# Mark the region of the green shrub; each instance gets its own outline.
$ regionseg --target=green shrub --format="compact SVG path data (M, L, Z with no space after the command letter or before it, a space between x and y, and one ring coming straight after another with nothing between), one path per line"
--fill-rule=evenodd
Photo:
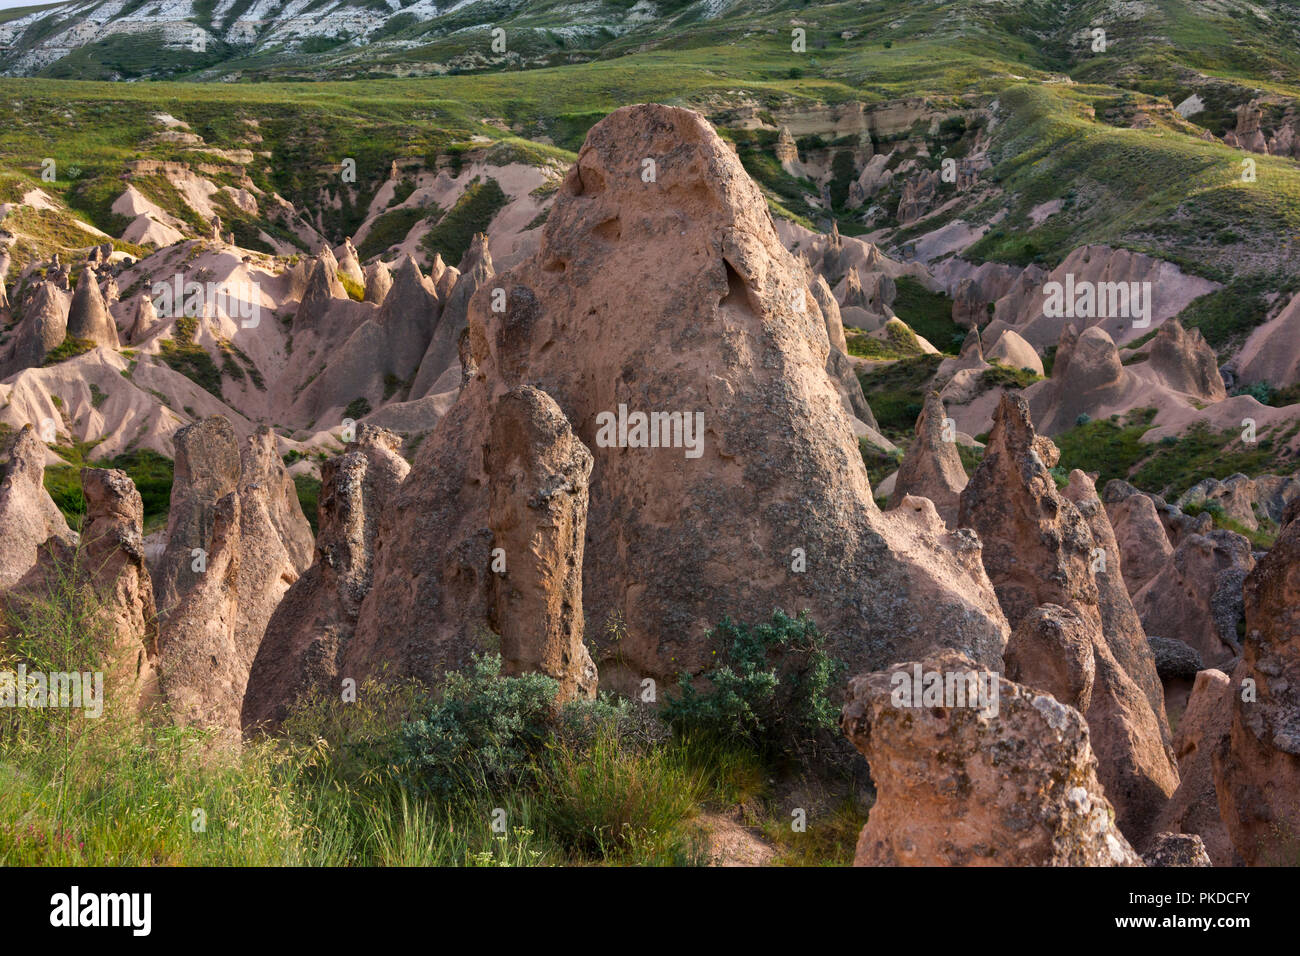
M710 687L700 691L685 674L679 679L678 694L665 702L662 715L679 733L704 733L724 740L743 742L770 753L805 754L818 735L837 727L838 709L832 702L828 692L844 666L825 651L821 634L804 612L794 619L778 609L769 624L749 626L725 618L709 636L710 641L721 648L721 661L702 675Z
M423 718L408 723L402 730L406 769L414 786L444 800L466 790L490 791L523 784L531 775L550 730L558 686L556 680L536 673L511 678L500 674L501 658L497 654L474 655L472 666L465 671L448 672L439 696Z

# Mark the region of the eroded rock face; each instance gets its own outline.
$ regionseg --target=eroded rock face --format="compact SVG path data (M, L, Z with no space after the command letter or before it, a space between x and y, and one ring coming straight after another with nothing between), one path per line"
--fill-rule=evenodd
M824 320L806 290L806 275L779 241L761 194L731 151L701 117L686 110L642 105L618 110L594 128L551 209L537 255L479 288L469 306L468 382L421 450L409 479L384 517L379 564L351 646L361 661L395 660L412 671L432 673L469 651L466 622L484 619L493 542L483 440L496 399L524 383L549 394L593 456L582 600L597 643L602 685L632 689L645 677L665 679L706 666L714 648L703 638L724 614L749 620L759 607L806 607L825 633L839 636L834 651L858 665L927 652L939 639L995 666L1008 633L970 533L948 532L932 508L904 507L882 515L874 504L848 416L826 371ZM629 412L678 413L678 438L666 447L621 447L616 434L597 434L622 405ZM659 157L657 182L642 182L639 163L646 156ZM491 309L497 288L504 292L505 312ZM795 548L805 555L806 570L793 570ZM618 641L605 636L610 622L618 623Z
M1125 482L1114 480L1107 483L1103 494L1105 506L1119 547L1124 580L1131 596L1135 598L1140 590L1166 567L1174 552L1153 499Z
M1202 335L1199 329L1188 331L1175 319L1170 319L1160 326L1151 344L1149 363L1171 387L1209 402L1221 401L1228 396L1218 368L1217 357Z
M130 477L121 470L82 469L81 480L87 508L80 542L83 547L82 560L92 579L108 621L109 646L105 658L110 706L123 705L132 710L143 711L157 700L158 629L152 584L146 564L143 541L143 501Z
M1124 392L1129 374L1123 366L1115 343L1101 326L1091 326L1076 335L1073 327L1067 327L1060 340L1051 378L1035 390L1031 407L1036 421L1045 434L1054 434L1074 426L1080 415L1087 414L1115 402Z
M1208 669L1198 673L1185 709L1178 723L1174 746L1179 765L1180 784L1157 822L1155 829L1161 832L1195 834L1201 838L1214 866L1232 866L1237 857L1221 817L1214 779L1213 754L1229 735L1232 719L1232 685L1227 675L1220 670Z
M292 584L270 618L251 670L241 718L245 731L282 722L294 700L313 687L337 692L341 656L352 635L360 606L371 586L381 516L411 468L400 455L401 439L388 431L363 423L343 453L322 465L322 482L319 498L319 529L312 565Z
M208 523L205 571L198 573L168 611L161 624L160 684L171 719L178 725L212 729L223 739L235 739L240 725L239 718L249 670L237 642L240 514L239 494L233 492L219 498L205 509Z
M392 286L393 279L387 265L377 259L367 267L365 272L364 301L381 306Z
M1035 609L1023 618L1014 630L1004 653L1005 673L1008 679L1050 694L1058 701L1086 714L1091 703L1095 672L1094 645L1098 637L1095 626L1071 610L1050 604Z
M1024 398L1010 393L1001 399L983 461L961 496L959 524L976 529L984 543L983 561L1013 629L1038 607L1050 604L1069 609L1085 621L1093 638L1095 680L1086 716L1100 765L1099 774L1126 834L1140 843L1178 781L1171 750L1162 689L1141 624L1123 582L1118 546L1104 509L1088 477L1076 470L1064 495L1058 491L1050 469L1060 457L1053 442L1035 433Z
M75 338L90 341L97 345L115 349L120 346L116 325L109 311L108 306L100 290L94 269L88 264L83 270L68 312L67 334Z
M214 526L214 510L221 499L237 491L241 467L240 451L233 427L224 417L215 416L181 429L174 436L174 474L167 528L167 544L159 564L154 582L158 610L164 622L186 592L208 573L195 570L196 550L204 551L210 557Z
M510 674L541 672L557 678L564 695L595 696L598 675L583 641L582 568L589 478L593 462L591 453L573 434L566 418L549 396L535 388L520 386L500 398L493 414L486 463L490 481L490 527L495 547L503 549L508 562L504 571L492 577L491 624L500 636L504 671Z
M1197 651L1207 666L1223 667L1240 654L1238 627L1244 612L1241 600L1242 583L1255 564L1249 539L1227 529L1213 529L1204 534L1190 534L1175 550L1165 568L1136 594L1134 603L1143 619L1154 632L1158 628L1163 634L1184 641Z
M56 538L72 547L77 539L43 484L45 448L32 425L25 425L9 442L0 461L0 591L11 588L38 563L38 549L52 538Z
M1143 863L1114 823L1114 812L1098 780L1086 723L1080 713L1049 696L998 676L996 716L981 707L952 706L952 700L936 705L900 706L896 691L913 682L915 672L959 675L978 670L979 665L955 651L942 651L915 663L899 664L852 680L842 719L843 730L868 760L878 796L859 839L854 864L858 866L933 865L1076 866L1139 866Z
M957 527L960 493L966 486L968 479L955 443L955 424L951 434L945 438L946 411L937 393L931 392L926 395L924 406L916 425L916 436L899 468L893 492L889 500L889 507L895 507L905 494L925 497L933 501L939 514L950 527Z
M1152 867L1208 867L1212 865L1206 846L1200 837L1196 835L1177 833L1159 833L1150 849L1143 856L1143 860L1146 865Z
M52 281L43 281L38 284L25 300L23 306L23 317L15 332L13 343L9 347L4 361L0 365L0 377L6 377L24 369L38 367L43 363L48 353L59 345L67 335L67 301Z
M313 540L309 524L303 513L293 484L278 453L274 434L264 426L246 442L241 454L241 474L238 485L240 525L240 552L237 584L238 600L235 641L245 671L251 667L272 614L288 589L308 567L313 551Z
M1214 754L1214 771L1220 811L1234 846L1247 865L1294 865L1300 857L1300 523L1294 521L1285 528L1270 551L1246 578L1244 589L1246 629L1242 658L1232 673L1232 723L1230 733Z
M459 388L461 379L460 344L467 328L469 303L478 289L485 286L495 274L486 236L478 233L465 254L453 286L443 300L442 315L429 341L414 377L410 393L412 399ZM443 276L444 281L453 270L449 270Z

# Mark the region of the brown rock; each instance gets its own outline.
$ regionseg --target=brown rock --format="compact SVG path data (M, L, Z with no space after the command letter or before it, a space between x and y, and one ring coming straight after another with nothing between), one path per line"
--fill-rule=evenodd
M1160 832L1195 834L1201 838L1214 866L1232 866L1237 856L1220 815L1214 777L1213 753L1229 735L1232 718L1232 686L1227 675L1218 670L1208 669L1197 674L1187 706L1179 720L1174 745L1179 767L1180 785L1156 822L1155 829Z
M1151 344L1149 363L1171 387L1209 402L1221 401L1228 396L1219 370L1217 357L1198 329L1186 331L1177 319L1169 319L1160 326Z
M544 392L522 385L498 399L492 419L486 463L490 481L490 524L494 546L503 550L507 568L492 578L491 623L500 636L504 671L509 674L543 672L559 680L562 698L596 695L597 672L583 641L582 566L589 476L594 462L590 452L573 434L562 412Z
M177 725L215 730L223 741L236 738L249 669L237 641L240 512L238 495L230 492L207 507L206 570L196 574L161 623L160 686L167 703L169 715Z
M1004 653L1005 674L1008 679L1050 694L1058 701L1086 714L1091 703L1095 672L1094 645L1097 639L1095 626L1068 609L1049 604L1035 609L1023 618L1014 630Z
M1244 589L1246 629L1242 658L1232 673L1232 724L1230 734L1214 753L1214 771L1221 815L1235 848L1248 865L1295 865L1300 859L1300 524L1292 521L1246 579Z
M1207 666L1223 667L1239 655L1238 623L1243 613L1240 595L1242 582L1255 564L1249 539L1227 529L1214 529L1205 534L1190 534L1176 549L1164 569L1139 591L1133 600L1143 620L1151 630L1187 643L1199 653Z
M1164 711L1163 692L1144 633L1123 582L1118 547L1105 512L1088 477L1076 471L1065 494L1058 493L1051 471L1060 454L1050 440L1035 433L1024 399L1008 393L998 407L983 461L961 496L959 524L976 530L984 543L983 561L1013 629L1038 606L1053 604L1074 611L1093 633L1095 679L1091 701L1086 714L1100 765L1099 774L1126 834L1140 842L1147 836L1151 822L1178 784Z
M470 622L484 620L492 542L488 479L482 446L496 398L525 383L550 395L594 457L584 559L583 600L605 685L633 689L646 677L665 680L706 667L714 649L704 637L724 615L750 620L760 607L806 607L844 660L880 664L944 641L995 667L1008 632L979 561L979 542L967 532L949 533L931 507L878 512L849 420L826 370L824 319L815 310L790 307L807 279L778 238L761 194L733 153L697 113L665 107L639 106L617 110L594 128L552 206L537 254L478 290L469 307L469 380L420 453L392 508L385 512L375 584L365 601L346 660L395 661L412 672L433 673L471 650ZM630 411L702 415L701 441L665 448L619 447L596 436L622 404ZM658 182L641 182L640 158L660 156ZM491 310L495 287L505 290L506 311ZM791 570L796 547L806 555L806 574Z
M841 722L845 732L867 759L878 795L857 845L854 866L936 865L1071 866L1141 866L1141 860L1115 824L1114 812L1098 780L1087 726L1078 711L996 674L996 714L977 707L954 705L954 699L918 706L898 693L914 682L915 668L947 677L977 672L979 665L957 652L945 650L916 663L901 664L853 679Z
M250 672L241 720L246 732L262 725L276 725L286 717L293 701L312 687L337 692L341 654L351 638L362 601L370 589L381 516L411 468L399 453L402 440L390 432L364 423L358 427L356 441L322 466L322 482L319 498L319 531L311 566L291 585L271 617Z
M916 425L916 438L910 446L899 468L893 491L887 507L895 507L906 494L925 497L933 501L939 514L950 527L957 528L960 492L967 486L968 478L956 446L955 433L946 441L944 437L945 408L937 393L929 391Z
M41 366L49 352L58 346L67 334L67 301L52 282L43 281L36 284L35 288L24 300L22 310L23 317L16 328L12 345L8 348L4 361L0 365L0 377L5 378L23 369Z
M81 480L87 508L81 538L83 562L94 584L108 622L109 645L105 652L106 678L111 704L120 701L134 711L143 711L157 701L158 630L152 583L146 563L143 542L143 501L130 477L120 470L82 469Z
M1150 850L1143 855L1143 860L1146 865L1152 867L1208 867L1212 865L1206 846L1200 837L1196 835L1163 832L1157 835Z
M313 551L313 540L309 524L302 511L294 485L277 451L275 436L265 425L247 440L241 453L241 475L238 483L240 530L237 587L238 609L234 640L245 672L251 667L271 616L288 589L309 565Z
M43 484L45 448L32 425L25 425L9 441L0 460L0 591L11 588L38 563L38 550L53 537L69 547L74 547L77 539Z
M210 560L215 508L224 497L237 491L240 475L240 450L233 428L226 418L215 416L178 430L174 436L174 474L167 528L167 545L159 562L154 582L158 610L164 622L186 592L208 573L194 571L195 550L205 550Z
M97 345L115 349L119 347L117 328L99 288L94 269L88 265L83 270L68 312L67 334L72 337L93 342Z
M1140 590L1166 567L1174 553L1153 499L1125 482L1113 479L1104 488L1104 503L1119 547L1123 576L1130 595L1135 598Z
M392 277L387 265L380 260L376 260L367 267L365 271L364 301L378 305L382 305L393 283Z

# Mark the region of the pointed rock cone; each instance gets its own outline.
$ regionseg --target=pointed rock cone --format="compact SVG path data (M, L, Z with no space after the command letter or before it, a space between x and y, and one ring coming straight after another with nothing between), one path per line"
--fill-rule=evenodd
M137 304L135 315L128 336L128 341L133 344L141 342L146 338L157 323L158 317L150 296L146 294L142 294Z
M13 343L4 362L0 364L0 378L6 378L18 371L41 366L49 352L63 341L67 333L67 302L54 283L42 280L23 302L23 317L17 328Z
M436 283L436 289L440 302L446 303L459 279L461 273L455 266L447 266L442 274L438 279Z
M365 274L365 288L364 301L378 305L382 305L393 284L392 276L387 265L380 260L376 260L367 267Z
M1169 319L1160 326L1150 348L1150 368L1158 372L1170 387L1210 402L1222 401L1227 395L1222 376L1218 369L1217 357L1198 328L1187 332L1177 319Z
M44 465L46 449L33 426L27 424L13 436L0 459L0 591L10 588L36 565L40 547L52 537L73 545L76 540L61 512L43 485Z
M328 265L318 260L312 265L306 288L294 317L292 327L295 332L316 329L335 300L347 297Z
M460 358L460 342L468 327L467 313L471 297L495 275L485 234L478 234L463 259L461 270L454 287L445 299L441 300L441 316L423 357L410 392L412 399L456 389L461 381L462 365Z
M87 265L83 270L68 313L67 334L74 338L92 342L96 345L116 349L120 346L115 324L100 291L94 269Z
M827 639L827 650L856 671L929 653L941 640L996 668L1009 631L970 534L948 531L929 502L882 513L875 504L849 417L825 368L825 331L817 310L790 308L807 282L777 234L761 191L707 121L691 110L645 105L618 109L595 126L557 194L535 255L479 286L469 301L466 366L475 369L418 455L410 476L383 518L375 577L344 659L344 670L360 677L388 661L396 672L436 674L467 659L493 599L493 488L501 483L500 463L483 450L498 398L525 384L545 391L594 458L582 563L584 617L593 622L622 621L615 643L602 628L587 632L603 686L634 692L645 678L675 681L678 674L698 674L718 660L717 622L725 615L752 622L777 607L805 608ZM625 415L658 413L670 430L651 445L647 427L617 435L620 405ZM657 183L648 188L638 173L642 156L662 156ZM515 494L544 503L551 493L520 482ZM467 277L462 276L439 324L444 327ZM511 569L528 555L506 553L505 574Z
M361 602L370 589L381 517L411 468L400 453L401 438L386 430L361 423L355 442L349 444L343 454L324 462L319 500L319 530L312 564L289 589L271 617L251 670L241 718L246 733L260 727L274 727L285 718L295 699L312 689L335 690L341 653L351 639Z
M349 237L340 248L336 256L339 273L347 276L358 284L365 284L365 275L360 264L356 250Z
M956 445L955 424L950 431L945 428L946 412L938 393L930 392L925 397L924 406L916 424L915 439L910 446L898 471L894 489L887 507L897 507L906 495L929 498L949 527L956 528L960 503L960 494L969 482Z
M1076 471L1065 494L1059 493L1051 469L1060 458L1055 444L1035 432L1024 398L1008 392L1000 402L982 462L960 495L959 526L976 530L983 544L983 562L1013 629L1039 606L1054 604L1074 612L1093 633L1095 681L1086 715L1099 763L1098 774L1116 808L1119 825L1137 846L1153 835L1150 828L1179 783L1165 714L1163 691L1148 642L1123 581L1118 547L1103 506L1086 476ZM1033 686L1033 676L1022 673L1021 678Z

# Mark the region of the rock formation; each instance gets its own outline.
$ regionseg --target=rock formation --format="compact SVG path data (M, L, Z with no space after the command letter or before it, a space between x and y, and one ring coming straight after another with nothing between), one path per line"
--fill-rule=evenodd
M311 566L293 583L272 615L251 670L241 720L246 731L265 724L276 725L286 717L290 703L313 687L337 692L341 656L352 635L362 601L370 589L381 516L411 468L399 453L401 440L390 432L363 423L343 453L323 464L319 499L319 529Z
M212 417L178 430L173 438L175 447L174 474L166 535L167 544L154 579L155 593L159 613L164 622L185 593L206 576L207 572L196 570L211 557L215 508L225 496L237 492L240 475L240 449L232 426L226 418Z
M1030 688L992 674L982 677L996 683L996 713L969 704L953 706L953 700L903 699L896 692L914 681L917 670L923 675L938 674L943 684L979 669L979 665L963 655L949 650L852 679L842 721L843 730L867 759L878 794L858 842L854 862L856 866L939 865L1064 866L1141 866L1142 861L1114 823L1114 813L1097 777L1088 728L1078 711Z
M81 469L81 483L86 502L86 514L81 535L82 557L107 617L109 645L105 650L106 684L110 707L120 703L132 710L144 710L157 701L158 630L152 583L146 563L143 544L144 502L129 476L120 470Z
M859 667L927 652L940 640L993 667L999 661L1007 627L983 571L974 535L947 531L931 506L907 506L882 514L874 504L847 414L826 372L824 321L809 296L802 311L790 307L807 279L777 237L766 203L731 151L701 117L686 110L642 105L618 110L594 128L552 207L536 255L477 290L470 302L464 384L454 405L421 447L411 475L384 516L374 586L364 602L345 663L392 661L411 673L434 674L469 654L473 622L486 619L492 544L491 482L482 447L498 397L525 383L547 392L593 455L582 600L598 647L602 686L632 689L646 676L670 681L713 660L707 634L724 614L751 619L757 607L807 607L842 658ZM625 412L676 414L658 447L620 440L608 425L622 405ZM645 184L636 172L641 156L661 157L657 183ZM496 288L504 291L505 312L492 310ZM620 621L616 641L606 630L610 621ZM807 572L792 570L802 552Z
M955 425L952 435L945 437L945 409L937 393L929 392L916 425L916 436L900 465L888 506L895 507L906 494L924 497L933 501L939 514L950 527L956 528L960 493L966 486L968 478L956 446Z
M562 412L544 392L522 385L499 398L492 419L485 462L490 482L490 527L494 548L500 548L508 564L492 578L491 622L500 639L505 673L542 672L558 679L563 695L595 696L597 671L583 642L582 572L589 478L593 463L591 453L574 435Z
M1223 667L1240 654L1238 627L1244 613L1240 596L1244 579L1254 566L1251 542L1243 536L1225 529L1213 529L1204 534L1190 534L1175 550L1165 568L1135 595L1134 604L1149 627L1178 637L1196 650L1209 667Z
M41 367L47 355L63 341L67 333L67 302L53 282L44 281L38 283L23 303L22 318L16 329L12 345L7 348L4 360L0 364L0 378L5 378L23 369Z
M1292 522L1285 528L1268 554L1261 559L1245 580L1244 592L1246 627L1242 658L1232 673L1232 723L1230 733L1214 753L1214 771L1221 815L1234 846L1247 865L1295 865L1300 858L1300 569L1300 522Z
M67 325L67 335L74 338L92 342L96 345L115 349L119 347L117 328L99 288L94 269L88 264L83 270L68 312Z
M1213 754L1229 734L1232 718L1232 687L1227 674L1210 668L1197 674L1187 705L1178 723L1173 745L1179 765L1180 785L1155 824L1158 831L1199 835L1214 866L1233 866L1236 855L1221 817L1214 779Z
M77 538L68 526L64 517L43 485L45 448L32 425L26 425L11 438L0 459L0 585L0 591L11 588L38 563L38 550L53 537L71 548Z
M1150 366L1170 387L1208 402L1220 401L1228 396L1218 369L1217 357L1198 329L1186 331L1177 319L1170 319L1160 326L1150 346L1149 359Z
M1148 836L1150 824L1178 783L1164 710L1163 692L1144 633L1123 582L1118 547L1105 512L1088 478L1076 470L1064 495L1058 491L1051 471L1060 453L1048 438L1036 434L1023 398L1008 393L999 404L983 460L960 497L959 525L977 530L984 544L983 561L1013 629L1038 607L1051 604L1071 610L1085 623L1093 639L1095 680L1087 718L1100 765L1099 774L1127 835L1140 843Z
M275 435L264 426L246 441L241 454L241 471L238 484L240 529L238 575L237 579L238 609L235 631L235 642L245 671L251 667L269 620L287 590L309 566L314 549L310 526L302 511L294 485L277 451Z

